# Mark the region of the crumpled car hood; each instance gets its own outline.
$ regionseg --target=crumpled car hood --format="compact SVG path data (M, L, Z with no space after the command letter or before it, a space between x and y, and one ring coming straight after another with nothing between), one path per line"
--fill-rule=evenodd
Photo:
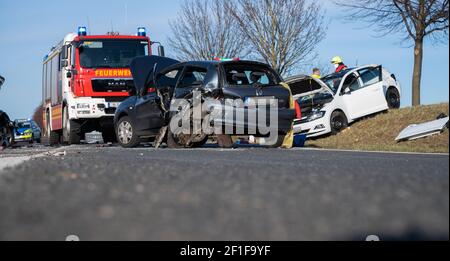
M329 92L325 90L306 96L301 97L297 100L303 112L311 110L315 108L321 108L325 105L333 101L334 99L333 95Z

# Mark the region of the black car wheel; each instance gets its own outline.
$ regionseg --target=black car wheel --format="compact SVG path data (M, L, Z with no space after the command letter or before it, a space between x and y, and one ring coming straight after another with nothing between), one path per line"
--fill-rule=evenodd
M168 148L174 149L185 148L186 148L180 141L177 136L173 134L169 126L167 133L167 144Z
M117 139L120 145L125 148L132 148L138 146L140 142L139 138L135 131L134 125L129 117L122 117L119 121L116 126L116 129Z
M330 122L331 126L331 133L334 135L347 128L348 126L348 122L347 118L343 112L341 111L336 111L332 113Z
M389 109L399 109L401 104L400 94L396 88L395 88L392 87L387 90L386 97Z

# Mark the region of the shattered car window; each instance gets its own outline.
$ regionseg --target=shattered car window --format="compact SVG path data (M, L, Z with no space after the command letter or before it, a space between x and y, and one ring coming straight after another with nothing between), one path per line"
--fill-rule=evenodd
M334 94L336 94L343 77L341 76L337 76L339 77L329 77L322 79L325 84L332 90Z
M181 70L177 69L169 72L163 75L160 75L156 82L156 86L161 87L170 87L174 88L175 87L179 77L180 71Z
M204 80L207 73L207 69L202 68L198 68L190 67L192 68L187 68L180 83L179 88L184 88L203 83Z
M254 65L245 65L239 64L241 65L226 65L225 68L226 78L227 84L234 86L241 86L256 85L254 84L261 85L274 85L279 84L276 77L272 73L269 69L263 66L259 65L258 66Z
M331 74L322 78L322 81L332 90L334 94L336 94L339 88L340 84L343 79L343 77L350 71L354 69L348 69L337 73Z

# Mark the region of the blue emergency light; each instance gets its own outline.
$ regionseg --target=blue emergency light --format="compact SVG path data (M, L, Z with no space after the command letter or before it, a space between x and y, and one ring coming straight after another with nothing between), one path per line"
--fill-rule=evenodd
M79 27L78 28L78 36L86 36L87 34L87 28L82 26L81 26Z
M139 27L138 30L138 36L144 36L145 38L146 34L146 28L144 27Z

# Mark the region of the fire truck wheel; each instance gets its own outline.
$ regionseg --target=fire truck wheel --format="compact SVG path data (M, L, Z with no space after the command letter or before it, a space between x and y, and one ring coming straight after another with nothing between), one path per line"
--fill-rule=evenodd
M135 130L134 126L130 118L126 116L120 119L116 126L116 128L117 138L120 145L125 148L132 148L137 146L140 144L140 140L138 136L134 130Z
M47 120L47 135L49 143L50 146L54 146L59 144L60 142L60 134L58 132L52 131L51 130L50 120ZM50 117L48 113L47 115L47 119L50 119Z
M76 144L80 144L81 138L81 134L80 130L81 126L78 122L69 119L69 117L67 107L65 107L63 116L64 114L63 125L64 123L63 130L63 141L68 144L71 145Z

